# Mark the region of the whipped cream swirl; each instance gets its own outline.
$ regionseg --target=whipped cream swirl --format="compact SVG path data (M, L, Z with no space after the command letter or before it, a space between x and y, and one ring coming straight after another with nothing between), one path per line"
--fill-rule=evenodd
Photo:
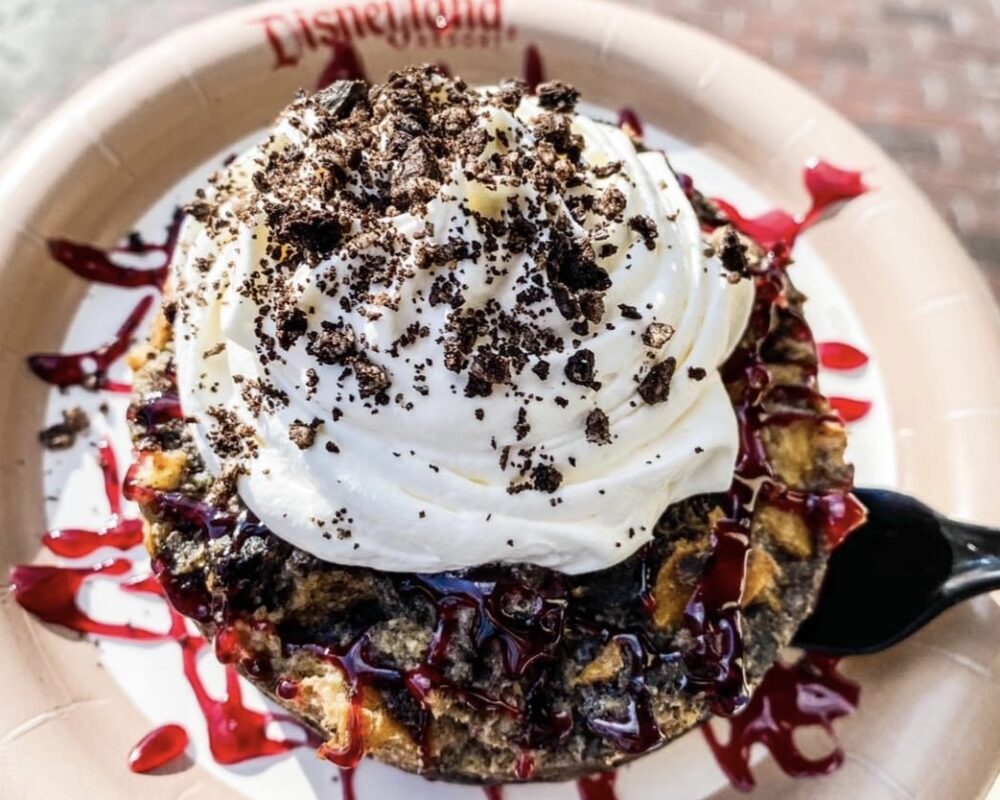
M574 574L601 569L623 560L651 539L656 521L667 506L689 496L728 489L737 452L737 421L717 370L743 334L753 296L752 282L726 269L703 241L695 213L662 153L640 150L626 132L575 112L576 93L560 83L543 86L536 99L514 84L479 91L426 70L410 70L371 90L347 83L292 104L265 140L216 176L213 191L192 206L173 264L176 362L181 400L209 471L234 474L241 499L276 535L326 561L390 571L435 572L495 562L528 562Z

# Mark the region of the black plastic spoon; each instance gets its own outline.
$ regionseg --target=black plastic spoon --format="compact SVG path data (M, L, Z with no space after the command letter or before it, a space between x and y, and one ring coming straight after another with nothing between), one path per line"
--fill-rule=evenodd
M803 623L792 644L812 652L840 655L878 652L906 638L948 608L973 596L1000 588L1000 529L966 524L947 519L913 498L892 491L863 489L855 492L870 512L866 525L852 533L831 556L827 575L814 614Z

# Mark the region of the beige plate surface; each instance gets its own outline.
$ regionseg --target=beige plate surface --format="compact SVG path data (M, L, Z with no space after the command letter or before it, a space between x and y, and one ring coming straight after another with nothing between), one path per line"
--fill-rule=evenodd
M823 105L769 69L709 37L674 23L602 2L583 0L475 0L485 22L502 13L501 33L455 31L445 51L375 31L388 18L371 3L364 36L356 42L372 75L412 61L443 59L473 84L519 72L524 44L535 41L545 52L549 74L569 77L600 105L640 107L649 121L703 148L787 208L802 205L797 167L814 154L864 170L877 189L811 236L811 242L836 272L862 319L886 374L895 426L901 486L949 513L976 520L1000 522L1000 320L966 256L921 196L875 146ZM40 452L34 437L41 424L47 389L23 368L24 354L61 345L66 326L87 287L48 258L43 242L49 235L110 244L173 182L211 154L268 122L298 86L311 86L331 52L293 31L292 5L285 3L240 10L169 37L105 75L58 111L0 171L0 572L38 555L38 533L44 526ZM1000 769L1000 611L986 598L951 612L917 637L882 657L854 660L849 670L865 687L865 714L841 726L849 757L840 775L821 781L794 784L769 765L760 770L761 798L981 798ZM0 599L0 797L9 800L36 798L214 798L235 796L200 768L154 779L131 776L122 765L142 718L98 665L92 648L33 622L6 595ZM286 60L298 62L275 70L276 51L259 19L276 13ZM329 13L336 3L305 1L298 8Z

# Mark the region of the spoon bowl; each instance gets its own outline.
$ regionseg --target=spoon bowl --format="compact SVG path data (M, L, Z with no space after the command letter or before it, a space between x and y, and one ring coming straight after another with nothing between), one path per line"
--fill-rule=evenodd
M952 521L911 497L887 490L861 489L855 492L870 512L866 524L851 534L832 555L815 611L802 625L793 644L812 652L835 655L863 654L881 651L909 636L948 608L972 596L1000 588L1000 530Z

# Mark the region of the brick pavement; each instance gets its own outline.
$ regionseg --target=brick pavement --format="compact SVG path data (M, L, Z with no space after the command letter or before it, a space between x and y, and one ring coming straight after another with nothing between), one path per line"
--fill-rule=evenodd
M720 36L773 64L820 95L876 139L910 174L959 233L1000 299L1000 0L620 0L675 16ZM0 0L0 152L55 102L98 69L181 22L238 4L237 0Z
M1000 298L1000 0L741 0L636 0L634 4L664 12L727 39L791 75L854 121L894 157L920 186L954 228L983 269L996 297Z

